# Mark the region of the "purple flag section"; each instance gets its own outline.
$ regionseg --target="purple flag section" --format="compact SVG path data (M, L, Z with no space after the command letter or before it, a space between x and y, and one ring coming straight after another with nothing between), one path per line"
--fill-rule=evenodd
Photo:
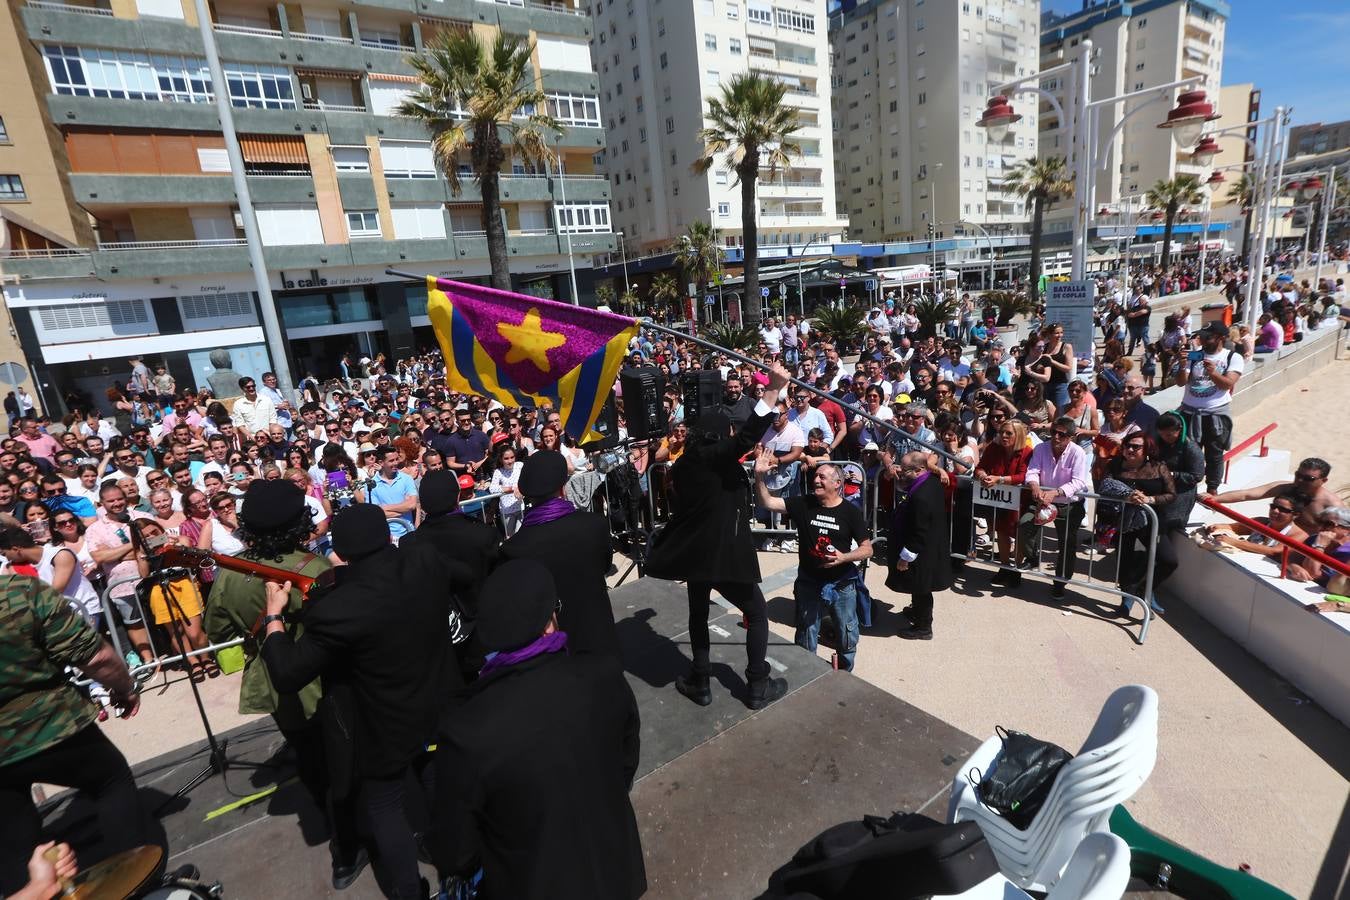
M486 354L515 385L524 391L535 393L555 383L622 332L633 327L634 319L527 295L437 278L437 288L446 294L456 315L463 317Z

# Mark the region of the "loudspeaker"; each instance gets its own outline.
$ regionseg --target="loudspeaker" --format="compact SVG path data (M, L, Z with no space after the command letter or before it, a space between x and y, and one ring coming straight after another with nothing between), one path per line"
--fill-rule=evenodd
M610 392L592 428L601 435L599 439L595 439L579 444L582 449L589 453L610 449L617 445L619 441L617 412L614 394Z
M681 373L680 378L685 423L693 422L704 412L716 409L722 405L723 383L720 371L714 370L692 370Z
M623 398L628 438L636 440L659 439L666 434L667 416L663 401L664 387L664 376L658 368L652 367L620 370L619 379Z

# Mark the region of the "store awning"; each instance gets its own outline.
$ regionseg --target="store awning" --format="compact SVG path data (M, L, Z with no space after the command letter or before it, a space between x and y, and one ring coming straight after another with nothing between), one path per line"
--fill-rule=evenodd
M398 74L389 74L372 72L368 74L368 78L372 80L419 84L420 82L418 78L413 76Z
M240 135L241 152L246 162L309 166L309 161L303 138L287 135Z
M353 80L358 80L362 77L362 73L358 71L351 71L334 69L304 68L297 67L295 70L296 75L303 77L307 76L311 77L334 78Z

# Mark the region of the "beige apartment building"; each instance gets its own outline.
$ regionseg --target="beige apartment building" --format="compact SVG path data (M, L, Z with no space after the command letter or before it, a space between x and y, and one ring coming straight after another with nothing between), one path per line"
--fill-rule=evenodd
M1020 95L1027 114L996 144L977 123L989 95L998 84L1036 73L1039 62L1040 6L1038 0L868 0L845 5L831 20L830 31L836 165L835 176L840 214L849 218L851 240L876 241L925 238L930 222L946 235L966 230L970 222L995 232L1025 225L1025 202L1006 187L1008 172L1018 161L1037 155L1038 117L1031 95Z

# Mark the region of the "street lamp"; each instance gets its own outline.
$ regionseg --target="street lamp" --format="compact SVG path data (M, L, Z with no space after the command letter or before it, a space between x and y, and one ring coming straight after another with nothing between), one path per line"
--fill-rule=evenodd
M1208 167L1220 151L1219 145L1213 137L1207 135L1198 143L1192 153L1192 160L1196 166Z
M1221 172L1214 171L1203 184L1212 192L1217 189L1222 184L1227 180Z
M616 233L620 245L623 264L623 272L625 285L629 284L628 269L626 254L625 232L621 230Z
M1314 175L1303 183L1299 192L1302 200L1310 201L1325 188L1325 184L1318 175Z
M1166 120L1157 127L1171 130L1174 140L1178 146L1184 147L1196 144L1200 137L1205 123L1219 118L1219 114L1207 100L1205 90L1184 91L1178 98L1176 107L1169 112Z
M986 108L977 125L986 129L988 140L995 142L1001 142L1005 139L1012 124L1021 120L1023 116L1015 112L1008 97L1000 94L989 99Z

